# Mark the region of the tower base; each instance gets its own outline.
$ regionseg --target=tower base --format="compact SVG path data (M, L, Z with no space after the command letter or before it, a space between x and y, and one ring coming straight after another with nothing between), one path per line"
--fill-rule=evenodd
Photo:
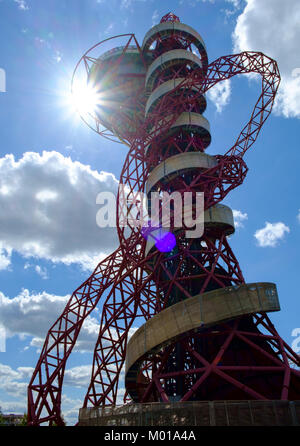
M83 408L79 410L79 426L300 426L300 401L264 400L249 400L239 401L196 401L165 403L130 404L121 406L111 406L104 408L99 407Z

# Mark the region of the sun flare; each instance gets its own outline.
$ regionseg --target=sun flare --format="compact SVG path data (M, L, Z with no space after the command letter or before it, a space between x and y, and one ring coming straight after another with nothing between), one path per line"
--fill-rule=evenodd
M77 80L77 81L73 83L70 98L72 108L82 116L88 115L94 115L98 106L101 102L100 95L96 88L87 82L86 80L82 81Z

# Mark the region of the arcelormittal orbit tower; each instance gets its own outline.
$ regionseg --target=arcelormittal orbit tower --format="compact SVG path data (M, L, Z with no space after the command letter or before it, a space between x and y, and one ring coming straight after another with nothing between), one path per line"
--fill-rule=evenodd
M66 362L75 344L83 322L98 304L103 305L98 339L95 347L91 379L79 417L80 425L214 425L297 424L300 420L300 384L299 357L280 337L268 316L269 312L280 310L276 287L274 283L246 283L238 262L227 239L235 232L232 210L221 203L230 191L243 183L248 170L243 155L252 146L271 111L280 80L277 62L259 52L246 52L221 57L209 64L205 44L198 32L183 23L171 12L147 32L141 47L133 34L120 35L97 44L80 59L74 74L74 80L81 67L85 70L87 82L98 94L97 108L84 120L100 135L126 144L129 148L120 177L120 189L117 201L116 223L120 244L119 248L99 264L91 276L73 293L62 314L49 330L37 365L28 388L28 418L31 425L46 423L62 425L61 408L61 395ZM206 153L211 141L210 124L204 116L206 105L205 93L219 83L240 74L254 73L261 77L261 91L249 119L231 148L220 149L221 155L210 155ZM197 197L202 196L204 201L204 232L196 237L188 237L188 226L182 217L179 222L174 197L185 197L189 192L190 202L184 209L197 221ZM148 214L153 214L151 193L163 197L155 211L159 219L165 209L169 209L169 226L138 225L142 220L140 202L141 191L148 197ZM122 393L119 382L124 377L126 391Z

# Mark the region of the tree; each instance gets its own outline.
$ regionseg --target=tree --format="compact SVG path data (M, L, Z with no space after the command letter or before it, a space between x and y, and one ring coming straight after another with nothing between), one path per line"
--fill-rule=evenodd
M0 426L4 426L6 424L5 422L5 418L4 420L3 414L0 406Z
M19 425L22 426L27 426L28 420L28 418L27 413L24 413L23 418L21 420Z

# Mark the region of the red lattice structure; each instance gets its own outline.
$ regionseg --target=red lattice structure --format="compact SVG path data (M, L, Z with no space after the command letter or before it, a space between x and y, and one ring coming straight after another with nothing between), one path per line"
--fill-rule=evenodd
M120 177L120 184L124 185L128 194L125 208L120 195L118 199L117 226L120 243L119 248L99 264L89 278L74 291L62 314L50 329L28 388L28 418L30 426L44 423L64 425L61 415L61 397L65 367L84 321L102 299L103 303L98 339L95 346L92 374L83 407L111 407L118 403L119 378L126 362L124 403L175 402L214 400L298 400L300 395L299 357L280 337L267 315L268 311L280 310L275 285L246 284L238 262L229 244L228 236L235 231L231 210L220 203L229 192L243 183L248 170L244 158L246 151L254 144L263 125L271 112L280 79L277 63L259 51L223 56L209 64L204 42L199 34L170 13L147 33L141 47L132 33L116 37L127 40L125 45L118 46L99 57L93 57L93 51L100 52L104 41L85 53L75 69L83 65L89 82L104 92L98 112L89 116L89 125L102 136L119 140L130 147ZM204 194L205 223L203 236L196 238L186 238L185 227L177 228L171 219L169 231L175 236L176 246L164 252L158 249L155 238L147 237L140 227L130 220L126 228L119 223L129 215L140 192L161 192L180 193L191 192L193 197L200 191ZM213 156L204 153L211 141L209 123L202 115L206 107L205 94L218 83L238 75L252 73L261 76L261 91L249 119L233 145L223 154ZM172 319L165 315L193 302L207 305L201 313L201 324L187 322L175 330ZM151 324L166 318L166 331L157 342L138 353L138 337L141 332L151 334ZM142 325L128 342L128 335L137 320ZM219 302L212 317L209 307L210 298ZM232 309L222 314L222 303L231 301ZM238 300L240 307L234 310Z

